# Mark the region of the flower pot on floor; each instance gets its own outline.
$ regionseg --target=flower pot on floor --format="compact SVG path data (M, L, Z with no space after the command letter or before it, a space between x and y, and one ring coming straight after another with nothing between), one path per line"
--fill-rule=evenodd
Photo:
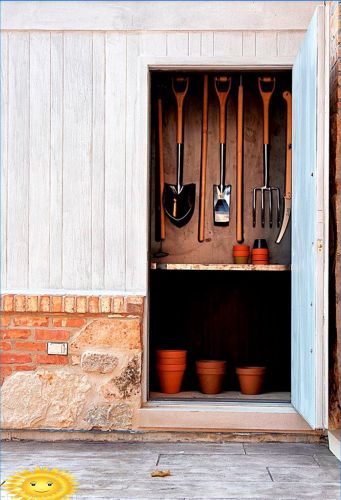
M186 367L186 363L180 364L161 364L159 361L157 364L157 370L160 384L161 392L167 394L175 394L180 392L182 382L184 374Z
M256 395L261 393L264 378L266 370L266 367L255 367L250 366L246 367L240 367L236 368L236 372L239 380L240 390L242 394L249 395Z
M198 377L199 381L200 391L205 394L219 394L222 390L222 384L224 376L226 372L226 361L210 360L201 360L196 362L196 370Z
M162 364L185 364L186 362L187 351L185 350L157 350L156 353L157 362L159 362Z

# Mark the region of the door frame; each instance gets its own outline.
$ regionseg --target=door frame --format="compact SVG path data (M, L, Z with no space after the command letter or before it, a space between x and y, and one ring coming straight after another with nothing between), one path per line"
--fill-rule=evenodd
M139 88L137 100L137 128L138 134L137 141L140 153L140 167L143 171L144 183L148 202L146 209L147 231L146 231L148 254L146 265L147 287L143 334L143 342L144 350L142 372L142 411L145 419L145 412L149 410L154 411L157 405L160 410L160 403L155 404L148 399L149 348L149 272L150 258L149 251L150 217L150 195L149 191L150 171L150 151L149 142L151 134L150 105L151 101L150 90L150 70L173 71L186 69L191 70L232 70L243 69L247 70L268 69L273 70L277 69L282 70L288 69L292 70L296 56L288 57L255 57L249 58L223 57L198 57L180 56L176 57L154 56L144 56L139 58L137 71ZM320 264L319 274L324 280L323 294L325 301L321 315L324 319L322 335L323 346L327 346L328 340L328 289L324 289L328 283L328 260L324 259ZM328 357L328 348L324 353L324 359L322 363L323 379L321 383L325 389L323 401L321 403L324 415L328 415ZM329 176L329 169L325 165L329 166L329 159L327 153L328 149L324 148L323 167L322 171L323 183L323 188L327 193ZM278 407L274 405L267 407L263 405L264 413L278 413ZM225 404L224 412L236 412L236 405ZM191 402L178 404L174 402L173 406L183 406L190 410ZM323 212L323 223L328 226L328 211ZM329 103L323 118L325 125L327 124ZM255 408L253 403L242 406L249 411ZM319 99L324 99L326 105L327 97L319 92ZM328 240L324 246L324 254L328 251ZM173 411L167 403L169 414ZM211 407L216 407L214 402ZM325 141L325 137L320 139ZM295 411L291 404L289 405Z

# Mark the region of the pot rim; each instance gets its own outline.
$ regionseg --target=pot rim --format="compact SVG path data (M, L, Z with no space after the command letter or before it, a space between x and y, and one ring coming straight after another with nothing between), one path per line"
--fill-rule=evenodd
M158 363L157 366L157 370L164 371L162 372L171 371L184 371L186 368L186 364L170 364L166 365Z
M159 349L161 350L156 350L156 352L157 356L166 357L178 357L183 356L185 357L187 353L187 350L165 350Z
M245 375L264 374L266 371L266 367L262 366L263 367L251 366L246 366L242 367L237 367L236 369L236 373L239 375Z

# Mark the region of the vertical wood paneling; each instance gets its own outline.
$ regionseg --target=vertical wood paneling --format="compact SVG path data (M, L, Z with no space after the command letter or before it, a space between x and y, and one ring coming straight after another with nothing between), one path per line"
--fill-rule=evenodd
M252 57L256 55L256 36L255 32L251 32L245 31L247 32L243 32L242 40L243 46L243 56L246 57Z
M204 56L213 56L214 48L214 40L213 33L209 33L203 32L201 38L201 55Z
M289 32L282 32L284 33L278 32L278 56L295 56L301 43L304 36L304 33L299 32L299 33L292 32L288 33Z
M104 254L105 242L104 238L105 234L104 229L105 199L105 178L104 174L105 158L105 78L106 71L105 62L105 34L93 33L93 108L92 127L93 135L92 176L91 181L92 195L91 200L92 208L91 212L92 216L91 224L92 236L91 240L92 278L92 288L101 290L104 286L104 275L105 271Z
M142 88L138 89L134 82L139 79L138 69L139 39L137 35L129 35L127 39L127 102L126 145L127 149L126 160L126 290L146 290L148 216L147 199L147 183L148 173L146 168L139 167L140 163L146 165L147 148L143 148L143 143L145 145L148 132L147 123L142 126L140 120L141 109L147 110L148 106L146 82L141 82ZM139 92L145 98L145 102L139 101L141 108L137 108Z
M105 131L105 288L113 290L125 290L126 240L126 194L125 190L126 180L126 103L127 94L126 90L127 80L126 57L126 35L116 34L106 34L106 70L105 103L106 120ZM136 86L136 80L133 73L129 75L130 84ZM135 142L135 137L129 137L132 144L127 145L130 149Z
M36 288L42 287L49 288L49 241L50 180L50 33L31 33L30 38L30 164L29 189L29 287Z
M189 32L189 55L193 57L196 57L201 55L201 33L196 33L191 32L190 34Z
M63 250L62 246L63 230L63 192L62 188L63 178L63 120L64 114L63 105L64 57L63 34L59 33L51 33L51 128L50 143L51 147L50 156L50 219L49 223L50 241L50 255L49 259L50 269L50 288L57 289L62 287L62 264Z
M167 33L167 56L175 56L188 55L189 51L189 33Z
M256 56L277 56L277 32L256 32Z
M0 264L1 270L0 284L2 288L6 288L7 284L7 203L8 165L8 81L8 33L1 33L1 62L0 66L1 72L0 105L1 113L1 125L0 129L1 149L1 221L1 236L0 234L1 242Z
M29 44L29 33L9 33L9 102L8 106L9 118L8 147L8 194L8 227L7 240L8 244L7 287L28 288L28 246L29 228L28 223L29 205L28 201L29 189L29 161L30 139L30 94L29 67L30 63Z
M143 55L166 56L167 52L167 38L165 33L145 33L140 36L140 54Z
M64 158L63 169L63 288L73 288L76 283L78 288L90 289L91 285L91 181L92 155L92 35L79 33L67 33L64 37L64 120L63 143Z
M237 32L223 33L219 32L214 34L214 56L229 56L234 57L242 55L242 49L243 45L242 34L241 32Z

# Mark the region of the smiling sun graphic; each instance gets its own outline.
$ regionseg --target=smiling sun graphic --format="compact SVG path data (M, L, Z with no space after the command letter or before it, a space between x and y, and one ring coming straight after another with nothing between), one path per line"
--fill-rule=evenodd
M56 468L52 469L36 467L34 471L25 470L18 472L6 479L4 487L14 499L25 500L36 500L40 499L49 500L65 500L70 499L70 495L74 494L76 490L76 482L70 474L65 471Z

